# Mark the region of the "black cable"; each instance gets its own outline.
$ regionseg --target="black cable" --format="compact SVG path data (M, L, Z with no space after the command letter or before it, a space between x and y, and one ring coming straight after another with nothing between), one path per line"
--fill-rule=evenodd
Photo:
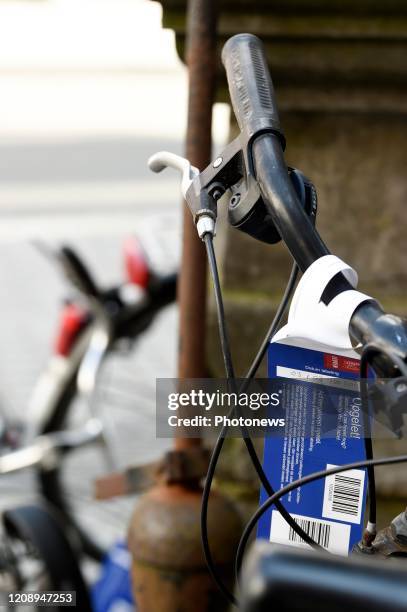
M239 393L244 393L248 387L251 379L255 376L271 340L278 328L291 296L294 289L299 270L294 262L291 272L284 294L272 323L270 327L239 391ZM251 439L245 429L243 438L253 466L262 485L268 495L272 495L274 491L264 471ZM301 527L291 516L282 503L278 502L276 506L283 518L296 533L300 538L314 548L322 549ZM226 436L228 428L226 426L223 438ZM233 415L233 408L230 414ZM223 436L223 429L220 435Z
M207 517L210 492L217 464L228 429L226 424L222 429L212 453L204 486L202 499L201 514L201 536L204 553L210 573L216 583L229 602L236 605L236 599L223 582L216 569L211 553L207 528ZM208 233L204 238L214 288L218 317L219 331L225 366L229 383L235 388L234 370L231 356L220 284L212 236ZM298 268L294 263L284 295L271 326L258 352L245 380L238 393L244 392L248 385L250 380L255 374L267 349L268 344L278 327L292 293L298 273ZM250 457L257 474L268 495L272 495L274 491L269 482L258 457L253 444L246 430L243 434L243 438ZM280 501L277 506L280 512L292 529L307 543L312 546L319 547L291 516ZM236 407L232 407L230 415L234 413Z
M299 271L298 265L294 262L292 266L290 276L288 281L282 298L278 307L274 318L267 333L266 334L262 343L246 375L246 380L251 380L256 374L269 346L271 339L275 334L279 326L288 304L294 290Z
M368 361L369 352L365 349L362 353L360 363L361 404L364 417L364 442L366 457L369 460L373 459L373 447L371 434L369 406L367 392L367 381L369 364ZM369 507L368 521L374 530L376 529L377 515L376 487L375 480L375 473L374 466L367 466Z
M365 434L364 438L366 455L367 459L373 459L373 448L370 428L370 424L368 402L366 386L366 380L368 376L369 357L376 354L382 354L387 356L399 370L401 374L407 375L407 367L403 360L396 355L390 354L388 351L373 344L369 344L364 347L361 357L360 366L361 390L362 408L365 416L364 420ZM374 466L367 467L368 481L369 503L369 513L368 520L372 525L376 525L377 519L377 503L376 496L375 473Z
M209 487L206 479L203 491L202 498L200 521L201 523L201 540L208 569L213 579L224 596L230 604L237 605L237 601L234 595L223 581L216 568L210 548L207 525L208 502L213 475L223 444L223 439L221 443L216 445L212 453L208 469L208 473L213 474L210 480ZM219 333L225 367L228 380L233 386L234 376L234 370L231 355L220 283L213 243L213 238L211 234L207 233L204 238L211 276L213 282L218 318Z
M213 238L211 234L207 233L204 237L205 244L214 290L215 299L217 310L217 315L219 330L219 334L227 378L235 387L235 377L231 354L223 302L218 270L217 266L216 257L213 244Z
M227 600L236 605L238 601L224 584L215 567L210 550L207 529L207 516L209 496L215 470L228 428L224 426L214 448L211 458L203 493L201 519L202 541L205 555L210 573ZM207 234L205 241L215 292L215 297L218 313L220 335L223 355L229 382L235 387L234 372L226 326L224 309L212 238ZM260 479L269 497L266 503L274 503L281 513L288 515L286 519L305 542L320 548L299 526L278 500L288 491L283 492L286 488L277 493L274 492L265 474L250 438L245 435L244 440L253 464ZM248 374L239 391L241 394L247 387L250 379L254 377L264 356L272 336L278 327L294 287L297 276L298 270L294 264L286 290L273 322L249 370ZM365 436L366 450L368 458L362 465L368 468L370 509L369 521L374 523L376 508L375 483L373 465L395 462L394 457L387 461L372 459L372 448L369 448L369 439L371 444L371 439ZM254 526L261 514L256 513L253 518L258 514L258 518L254 522L250 521L246 527L240 542L236 559L236 570L239 571L247 540ZM300 480L297 486L325 476L321 473L308 481L313 475ZM406 371L406 365L396 357L395 360L402 373ZM333 473L352 469L353 463L333 471ZM363 370L361 365L361 375L367 367L363 362ZM230 412L232 416L235 408Z
M386 465L407 462L407 455L399 455L401 456L373 459L360 461L329 469L316 472L296 480L285 486L276 493L268 498L257 510L250 519L245 528L239 544L236 559L236 572L240 574L240 570L246 546L252 531L259 520L267 510L285 495L298 488L315 481L347 470L362 468L368 468L369 466Z
M401 374L407 375L407 366L399 356L391 354L384 349L378 347L372 344L368 344L364 349L361 358L360 370L362 382L361 388L362 410L367 416L365 423L365 446L367 458L365 459L368 476L369 496L369 522L376 524L376 494L374 466L383 464L383 460L373 460L373 454L372 441L370 435L366 436L366 432L370 434L370 426L366 389L364 382L368 374L368 358L374 354L385 354L395 365L399 370ZM237 578L239 572L247 540L253 527L266 510L266 507L260 514L260 511L268 502L273 503L277 506L280 498L286 493L301 485L301 481L311 482L324 476L320 476L309 480L305 477L296 481L297 485L287 491L286 488L296 483L292 483L283 488L276 494L269 496L269 498L257 511L259 514L249 531L242 549L242 543L251 521L247 525L240 541L236 558L236 562L235 569ZM342 466L337 472L352 468L351 463L347 466ZM269 502L273 498L275 502ZM285 493L279 494L286 489Z

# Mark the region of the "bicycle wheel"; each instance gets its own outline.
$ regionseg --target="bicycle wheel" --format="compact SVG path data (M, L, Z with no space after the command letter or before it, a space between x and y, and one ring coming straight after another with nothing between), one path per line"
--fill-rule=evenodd
M62 591L73 591L76 595L76 607L83 612L92 612L88 591L77 560L77 554L61 519L56 513L41 505L32 505L11 508L3 513L2 520L8 546L12 550L21 590ZM62 611L66 607L61 605L56 607Z

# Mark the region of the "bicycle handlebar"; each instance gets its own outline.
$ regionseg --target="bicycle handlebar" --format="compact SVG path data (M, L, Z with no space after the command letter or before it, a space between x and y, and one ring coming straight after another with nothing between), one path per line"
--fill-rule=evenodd
M263 44L259 38L250 34L239 34L229 39L222 50L222 60L226 70L231 100L237 121L241 130L246 133L248 141L261 131L272 131L276 133L284 147L285 142L279 119L277 108L274 97L274 90L267 64Z
M262 195L274 223L301 270L305 271L315 260L329 253L300 203L290 180L283 153L284 139L279 120L273 85L268 67L263 44L256 36L249 34L238 34L227 40L222 52L222 60L225 67L233 109L241 131L246 134L255 173Z
M275 225L299 267L303 272L319 258L330 253L299 201L289 176L280 142L274 134L264 134L254 140L252 148L253 161L258 183L264 200Z
M261 41L253 35L241 34L231 38L223 47L222 60L226 70L231 99L236 118L246 141L253 169L266 209L279 233L300 269L304 271L318 259L330 253L300 203L290 180L283 153L284 139L279 120L273 87ZM348 331L356 343L375 345L388 355L384 360L379 351L373 358L373 364L379 375L391 377L395 374L389 355L395 355L407 361L407 323L399 317L385 313L377 301L373 300L362 302L352 315ZM337 293L353 288L342 274L338 284Z
M332 612L359 612L364 609L374 612L398 612L405 609L407 593L405 567L396 563L380 562L356 558L341 558L336 556L290 549L286 547L276 548L268 543L259 541L253 547L247 561L243 577L242 608L243 612L259 612L270 609L277 609L282 612L300 610L304 612L320 609L328 609Z

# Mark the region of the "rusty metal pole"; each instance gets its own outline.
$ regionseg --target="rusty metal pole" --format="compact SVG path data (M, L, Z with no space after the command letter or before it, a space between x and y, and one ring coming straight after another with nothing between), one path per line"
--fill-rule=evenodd
M185 155L192 165L202 170L210 163L212 143L212 114L215 92L216 64L216 45L217 17L216 0L189 0L187 14L186 62L188 69L188 110ZM207 287L206 274L207 269L205 248L198 235L189 210L185 204L183 210L183 233L182 254L178 292L179 318L178 379L201 378L206 377L205 352L206 292ZM201 446L201 439L176 436L175 441L175 450L181 450Z
M205 468L199 472L199 467L205 452L200 438L176 437L174 450L167 456L161 482L141 498L131 520L128 541L133 560L132 565L133 590L138 612L221 612L227 607L207 569L203 555L200 532L201 481L205 474ZM216 57L216 0L189 0L187 18L187 61L189 77L189 90L186 155L192 164L202 170L210 163L212 114L215 89ZM204 245L199 239L189 210L184 205L182 259L178 298L179 308L179 346L178 379L206 377L205 356L206 288L206 255ZM208 529L214 558L225 579L231 578L232 561L241 525L240 517L232 504L220 494L212 494ZM198 469L195 478L191 479L190 474L195 473L194 466Z
M188 4L187 23L187 48L186 55L189 78L188 118L186 140L186 156L192 164L202 170L210 163L212 141L211 137L212 111L215 89L216 63L216 0L190 0ZM179 288L180 334L178 373L179 378L194 378L205 377L205 326L206 304L206 257L204 245L198 237L189 210L184 206L182 263Z

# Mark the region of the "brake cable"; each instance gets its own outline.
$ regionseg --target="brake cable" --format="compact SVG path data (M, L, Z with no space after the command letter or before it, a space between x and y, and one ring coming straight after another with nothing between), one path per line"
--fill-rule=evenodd
M284 496L294 490L302 486L323 478L352 469L365 468L383 465L397 464L407 462L407 454L397 456L359 461L312 473L288 484L266 500L257 510L250 519L245 528L238 547L235 567L237 576L239 575L246 546L252 531L257 523L267 510L268 510Z
M278 491L270 494L268 499L260 506L245 527L237 550L235 568L237 580L239 574L246 546L251 533L261 516L273 505L279 506L282 497L293 490L304 485L327 476L353 469L366 467L368 471L370 507L369 522L375 522L376 502L374 476L372 469L376 465L386 465L407 462L407 454L396 457L374 459L369 457L365 460L310 474L287 485ZM237 599L229 590L220 577L215 566L210 549L207 528L207 514L210 491L216 467L228 428L224 426L213 450L204 488L202 501L201 520L202 542L209 571L219 588L231 604L238 605ZM228 377L234 377L234 372L226 326L224 310L212 236L206 233L204 239L215 290L215 298L218 311L221 342ZM274 320L266 337L262 344L248 373L248 377L240 388L241 393L250 376L254 376L267 349L268 344L279 324L294 287L297 274L294 265L286 290ZM367 367L368 352L380 350L368 345L363 352L361 363L361 373L364 374ZM406 372L405 365L395 356L390 356L402 373ZM262 472L270 489L271 488L260 464L261 472L257 471L256 461L252 462L264 487ZM252 444L250 439L244 438L246 443ZM253 447L255 458L259 461ZM254 456L249 451L252 461ZM297 528L297 523L292 519Z
M217 213L217 202L229 186L240 180L243 160L247 155L247 151L238 138L229 146L229 152L223 157L220 172L219 180L213 180L219 170L211 165L202 174L185 159L163 150L149 158L148 165L155 172L160 172L168 166L182 172L181 190L191 212L200 238L205 242L214 287L222 351L228 378L228 384L236 385L225 320L222 296L213 243ZM236 600L219 575L213 561L208 540L207 525L208 500L214 473L228 428L224 425L213 450L203 491L201 519L202 539L203 548L209 571L218 586L229 602L235 604ZM261 346L249 371L250 378L245 380L239 392L243 393L249 381L255 374L267 349L270 336L275 333L293 291L298 272L295 263L288 285L271 327ZM252 463L260 481L268 495L275 493L263 469L247 430L242 426L242 436ZM247 158L244 163L245 168L246 204L259 206L260 217L263 213L256 180L250 175ZM312 546L321 548L300 526L280 502L277 507L285 520L300 538ZM300 172L292 169L293 181L303 187L304 194L309 191L309 206L307 212L312 219L316 217L316 198L315 189L303 184L306 180ZM263 239L272 243L280 239L274 230L274 226L263 219L267 232ZM254 227L247 227L244 222L245 231L252 232ZM243 229L241 219L237 221L239 229ZM237 410L237 405L231 409L230 416ZM238 189L243 190L243 183Z
M246 526L242 535L237 552L235 568L237 579L246 545L252 530L259 519L273 503L283 516L287 513L290 520L285 519L305 542L315 547L322 548L317 544L304 532L305 537L299 532L303 531L281 504L280 499L288 492L300 486L329 475L358 467L366 467L368 472L369 492L369 523L376 524L376 498L374 472L374 466L379 465L407 461L407 456L394 457L387 460L373 459L373 451L370 437L365 437L365 445L367 457L365 461L345 465L335 469L315 473L293 482L277 492L274 492L264 472L250 437L243 437L254 467L261 482L269 496L268 500L260 507ZM203 548L209 571L219 588L230 603L237 605L237 600L224 583L216 569L210 549L207 527L207 518L209 497L215 471L228 429L226 424L222 430L214 447L208 470L203 492L201 511L201 531ZM218 317L220 337L225 366L229 382L235 387L234 371L225 319L225 315L213 242L213 236L208 232L203 238L206 247L211 275L213 281ZM298 269L294 264L284 295L270 328L249 370L248 374L239 391L241 394L247 387L248 383L255 375L272 337L277 329L294 288ZM368 364L367 360L370 352L377 349L368 345L363 352L361 360L361 377L367 373ZM405 364L395 356L390 356L402 372L406 372ZM236 410L233 406L231 414Z
M211 488L215 471L228 429L228 425L224 425L213 449L204 485L201 509L201 533L203 549L210 574L224 595L230 603L237 605L236 599L227 587L217 571L211 552L209 542L207 521L208 507ZM210 270L213 282L218 316L219 330L225 366L229 383L235 388L236 384L227 330L222 296L212 236L208 231L203 238L207 252ZM290 298L293 292L298 274L298 268L294 262L286 289L273 321L248 372L247 376L239 389L239 393L243 393L250 381L255 375L266 352L270 340L277 330ZM247 431L243 431L243 438L251 460L257 475L268 495L274 495L274 490L270 484L255 450L253 443L248 435ZM300 538L313 547L321 548L296 522L282 504L278 502L277 507L283 517ZM234 413L236 408L232 407L230 414Z
M366 380L368 376L368 370L369 366L368 359L368 353L365 348L362 354L360 362L360 388L362 411L364 415L364 426L365 430L364 441L366 459L371 460L374 458L373 453L373 448L370 427L370 415L368 407L368 402L366 386ZM372 539L376 536L377 511L376 492L375 473L374 466L367 466L368 486L369 508L367 531Z
M374 528L376 523L376 495L374 466L398 463L407 461L407 455L402 455L397 457L374 459L371 436L365 436L366 460L352 463L308 475L290 483L268 498L257 510L247 524L242 535L238 548L235 567L236 580L238 578L247 542L256 523L272 505L276 505L281 498L288 493L304 485L327 476L360 467L366 467L368 475L369 491L369 522ZM392 361L402 374L407 375L407 368L404 362L396 355L391 354L387 351L372 344L367 344L362 353L360 366L361 382L367 377L368 359L372 353L380 353L385 355ZM363 383L361 389L362 411L368 415L367 397Z

